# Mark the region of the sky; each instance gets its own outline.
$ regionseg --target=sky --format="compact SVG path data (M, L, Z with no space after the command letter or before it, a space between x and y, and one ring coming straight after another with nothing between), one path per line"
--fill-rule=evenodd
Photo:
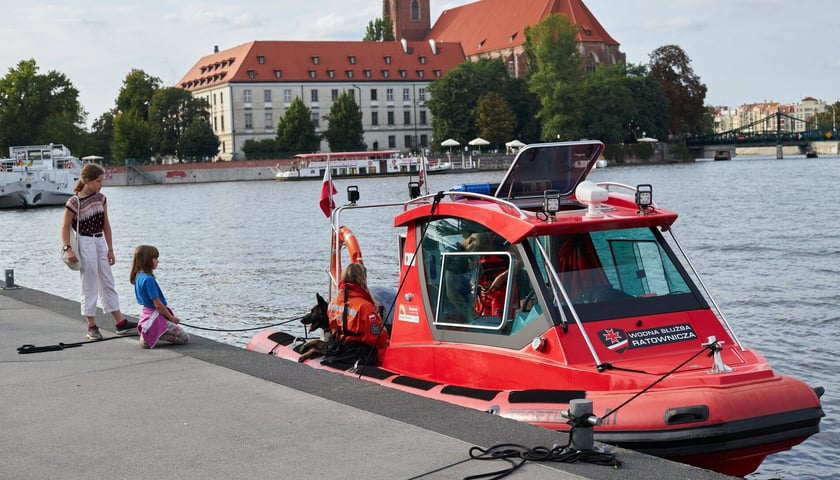
M22 60L35 59L41 75L53 70L64 74L80 92L79 99L88 116L88 125L113 106L126 75L135 67L161 79L164 86L174 86L201 57L212 53L215 45L223 50L255 40L361 40L368 22L381 16L382 0L281 0L269 3L262 0L133 0L65 0L39 1L0 0L0 76L4 76ZM837 26L836 0L806 0L801 2L781 0L583 0L614 40L618 41L630 64L648 64L650 52L663 45L679 45L689 57L695 73L708 88L705 104L735 107L744 104L771 101L794 104L809 96L832 103L840 99L840 30ZM442 11L470 1L431 0L433 24Z

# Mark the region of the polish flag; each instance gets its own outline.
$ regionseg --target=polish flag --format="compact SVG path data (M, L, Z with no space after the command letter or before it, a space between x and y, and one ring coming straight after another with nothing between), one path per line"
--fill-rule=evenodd
M332 211L335 207L332 196L338 193L331 180L330 168L328 166L325 172L321 190L319 205L321 210L326 217L330 217Z

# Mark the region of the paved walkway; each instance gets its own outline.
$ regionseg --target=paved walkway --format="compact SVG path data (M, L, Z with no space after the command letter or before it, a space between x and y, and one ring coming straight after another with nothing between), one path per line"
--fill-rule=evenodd
M504 461L468 461L470 447L512 443L533 446L567 442L565 435L322 371L194 336L191 345L141 350L136 337L115 339L49 352L19 355L16 348L24 344L47 345L84 341L85 326L77 303L24 288L0 292L0 478L18 479L167 478L212 480L269 478L308 479L456 479L506 468ZM620 469L588 464L528 464L507 478L530 479L595 479L648 480L654 478L709 480L729 477L619 449ZM100 326L111 325L110 316L97 319ZM106 339L114 335L102 329Z

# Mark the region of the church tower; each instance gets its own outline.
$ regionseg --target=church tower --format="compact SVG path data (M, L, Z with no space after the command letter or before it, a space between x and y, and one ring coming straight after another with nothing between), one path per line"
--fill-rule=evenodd
M431 30L430 7L430 0L383 0L383 15L387 14L390 18L393 24L395 40L405 39L409 41L424 41Z

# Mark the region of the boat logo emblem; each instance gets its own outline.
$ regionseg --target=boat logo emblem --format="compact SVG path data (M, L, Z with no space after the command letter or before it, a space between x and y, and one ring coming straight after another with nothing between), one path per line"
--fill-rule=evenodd
M598 337L608 349L621 353L628 349L644 348L648 347L698 339L697 335L689 323L650 328L626 332L617 328L606 328L598 332Z

